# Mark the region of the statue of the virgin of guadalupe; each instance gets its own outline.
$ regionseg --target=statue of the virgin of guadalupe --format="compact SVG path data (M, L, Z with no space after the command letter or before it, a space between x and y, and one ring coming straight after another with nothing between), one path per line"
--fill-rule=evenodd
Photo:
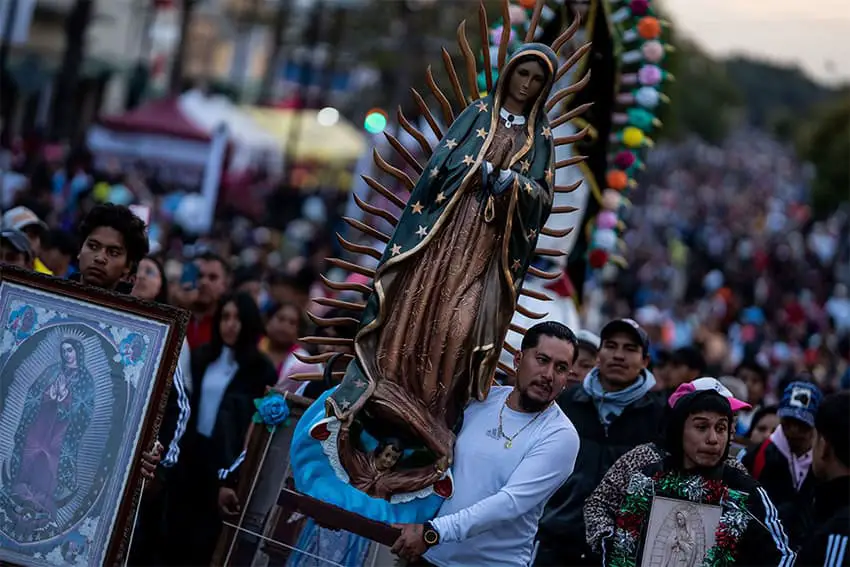
M481 99L475 91L470 104L452 121L450 105L429 74L429 82L452 126L442 134L429 112L426 117L442 138L433 148L400 116L400 121L431 156L422 166L389 135L390 142L420 174L400 217L379 261L353 344L355 353L338 387L325 400L326 419L312 426L310 435L321 441L334 443L329 459L352 486L371 486L370 496L389 500L395 495L420 492L445 479L453 460L454 432L470 399L484 399L488 394L524 279L536 254L536 243L552 210L555 168L553 140L547 104L554 81L562 75L555 47L527 42L503 64L497 81ZM364 440L389 437L401 438L406 447L402 457L380 484L366 482L374 467L362 466L370 452ZM376 153L377 164L401 180L408 176L385 163ZM363 273L367 270L339 260L336 264ZM364 248L340 239L344 247L353 251ZM334 289L352 289L355 284L328 284ZM384 188L369 177L366 181L384 195ZM454 91L461 89L455 72Z

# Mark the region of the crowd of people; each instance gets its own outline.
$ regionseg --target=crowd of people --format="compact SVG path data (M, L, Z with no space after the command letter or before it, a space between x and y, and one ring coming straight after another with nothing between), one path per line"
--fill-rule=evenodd
M453 494L431 523L404 526L392 552L412 565L635 565L636 557L659 554L659 565L693 566L701 552L709 565L849 565L850 514L850 324L848 215L843 210L816 222L805 206L807 173L783 146L754 132L741 131L719 149L695 141L656 150L629 221L630 268L588 294L585 329L570 329L552 320L530 328L515 359L516 378L501 375L486 401L469 404L457 439ZM298 339L310 332L353 339L357 315L334 307L322 316L340 323L316 329L305 313L312 300L330 294L321 285L338 215L326 199L295 199L302 212L279 230L239 218L219 219L210 236L187 239L163 203L137 179L102 178L73 163L37 166L4 213L0 227L0 262L187 309L192 313L157 446L144 455L142 466L148 479L129 563L141 565L210 564L223 516L237 510L231 475L244 447L256 400L270 387L314 399L334 385L323 381L296 381L290 376L323 369L297 359L316 350ZM371 552L368 542L313 525L303 531L288 560L290 565L363 565ZM697 537L693 509L672 512L670 529L648 539L647 485L660 494L723 507L719 531L707 540ZM144 204L157 220L156 231L126 205ZM341 292L334 298L363 300L356 292ZM391 555L377 555L377 563L396 561ZM515 450L504 456L504 438ZM488 436L496 419L500 435Z

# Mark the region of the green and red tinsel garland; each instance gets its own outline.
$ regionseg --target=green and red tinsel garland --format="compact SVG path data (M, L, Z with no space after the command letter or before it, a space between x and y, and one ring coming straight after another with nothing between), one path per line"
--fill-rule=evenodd
M631 477L623 504L617 517L611 552L608 556L607 567L634 567L637 563L640 542L647 526L653 497L660 496L704 504L717 505L722 508L721 518L715 532L715 545L706 552L702 567L729 567L734 565L737 542L743 534L749 521L749 516L743 511L748 497L746 493L729 489L720 481L708 480L698 475L683 475L677 472L665 472L649 477L637 472Z

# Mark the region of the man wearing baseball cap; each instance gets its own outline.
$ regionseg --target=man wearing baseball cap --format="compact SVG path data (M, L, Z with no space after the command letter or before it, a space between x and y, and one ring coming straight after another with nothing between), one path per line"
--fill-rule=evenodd
M29 242L26 236L19 231L11 229L0 229L0 265L11 265L31 270L33 269L33 257Z
M6 211L3 215L0 224L0 228L17 230L25 234L29 241L33 256L33 267L37 272L49 275L53 275L52 271L49 270L39 258L42 237L47 233L48 228L47 224L38 217L33 211L26 207L19 206Z
M742 461L753 477L761 483L778 508L780 518L787 531L792 547L798 549L810 522L816 482L811 472L812 452L815 429L815 419L822 396L817 386L810 382L794 381L785 388L777 413L780 419L780 425L769 438L756 448L750 450Z
M611 466L625 453L637 446L660 440L665 398L651 391L657 380L648 370L650 341L644 329L633 319L617 319L606 324L601 331L596 367L589 372L581 384L566 391L558 400L559 405L578 431L581 443L573 474L549 501L539 524L539 549L535 564L540 566L561 565L600 565L602 559L587 546L583 509L585 502Z

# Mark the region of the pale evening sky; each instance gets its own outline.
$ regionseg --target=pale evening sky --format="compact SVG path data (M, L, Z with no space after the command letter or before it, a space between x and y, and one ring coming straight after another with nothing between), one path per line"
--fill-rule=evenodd
M841 0L660 0L662 4L674 20L676 27L694 40L711 54L721 55L740 53L784 63L797 63L816 79L832 83L850 81L850 1Z

